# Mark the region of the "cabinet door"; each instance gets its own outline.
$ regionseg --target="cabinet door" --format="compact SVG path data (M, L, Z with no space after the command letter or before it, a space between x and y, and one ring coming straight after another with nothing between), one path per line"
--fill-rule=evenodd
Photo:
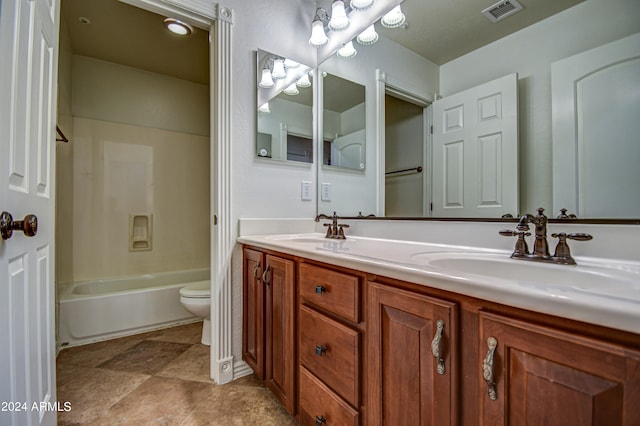
M457 312L454 304L415 293L371 282L368 287L368 341L367 345L368 423L378 425L448 425L457 423L457 407L455 402L457 397ZM439 351L438 360L432 354Z
M480 334L479 369L484 370L484 376L490 385L480 378L480 424L488 426L514 424L543 425L547 426L582 425L640 425L640 352L588 338L484 312L480 314ZM494 338L495 350L490 354L488 340ZM489 396L489 388L493 388L493 396Z
M267 254L266 258L267 270L263 282L266 288L266 380L268 386L282 402L289 413L294 413L295 407L295 398L294 377L296 368L295 361L295 333L294 320L295 298L294 275L294 262Z
M264 336L264 291L261 280L264 265L263 256L261 252L245 248L243 259L243 359L261 379L265 379Z

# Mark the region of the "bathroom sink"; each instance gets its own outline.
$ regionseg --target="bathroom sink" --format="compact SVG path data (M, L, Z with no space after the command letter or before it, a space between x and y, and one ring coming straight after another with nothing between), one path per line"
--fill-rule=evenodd
M560 289L564 288L585 293L607 295L617 292L635 300L640 300L640 271L633 268L621 268L591 263L584 265L562 265L514 259L504 254L473 252L431 252L413 254L412 259L413 263L425 265L451 273L459 273L480 276L486 279L506 280L517 283L535 283L537 287L555 288Z

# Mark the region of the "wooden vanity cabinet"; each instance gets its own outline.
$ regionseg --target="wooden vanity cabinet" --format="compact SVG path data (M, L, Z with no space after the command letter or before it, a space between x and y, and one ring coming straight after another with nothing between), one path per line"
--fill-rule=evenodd
M295 355L295 264L293 260L284 258L245 247L243 261L243 359L266 384L281 401L289 413L295 414L296 404L295 381L296 370Z
M299 394L299 420L301 425L359 425L363 421L362 410L362 337L364 326L361 322L361 298L364 275L352 271L304 262L300 262L298 278L299 295L298 316Z
M478 391L480 425L487 426L514 424L541 425L576 425L623 426L640 425L640 352L599 340L561 331L508 317L480 311L479 318L480 337L479 360L483 366L483 377L489 377L490 386L482 379ZM490 354L489 339L494 339L495 350Z
M457 364L458 355L457 346L458 332L456 304L443 300L374 282L368 282L367 355L368 425L453 425L458 423Z

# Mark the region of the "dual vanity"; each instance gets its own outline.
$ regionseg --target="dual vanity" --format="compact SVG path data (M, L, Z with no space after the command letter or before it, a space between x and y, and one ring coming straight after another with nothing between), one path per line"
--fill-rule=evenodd
M511 259L512 251L357 236L329 238L322 233L243 236L238 239L243 245L243 358L302 425L449 424L477 425L518 424L550 424L640 425L640 271L638 261L610 261L578 256L577 266Z

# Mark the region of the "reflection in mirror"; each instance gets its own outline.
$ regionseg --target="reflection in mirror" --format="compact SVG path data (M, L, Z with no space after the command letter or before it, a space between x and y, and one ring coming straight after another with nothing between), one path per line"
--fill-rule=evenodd
M599 208L596 214L580 211L580 188L569 187L569 198L562 198L557 188L568 180L559 175L555 170L567 170L568 165L555 157L555 142L565 143L571 153L576 152L575 140L556 141L556 114L551 111L556 96L551 69L556 62L636 34L640 31L640 2L616 2L616 8L611 8L605 0L576 0L523 2L525 8L494 25L478 12L476 1L440 2L435 14L433 2L407 0L402 4L409 26L406 30L393 32L375 23L380 40L370 48L375 48L375 67L368 68L369 53L361 46L356 60L367 60L367 73L373 81L377 70L418 93L425 85L411 72L421 60L435 65L436 86L429 91L436 92L445 99L455 94L512 73L517 73L518 145L517 163L519 210L516 214L535 212L536 207L546 207L550 219L560 215L560 208L569 208L568 214L578 214L578 219L638 219L638 215L630 215L621 212L620 203L594 201ZM611 195L613 189L620 188L623 181L620 176L633 176L631 188L623 193L636 195L639 184L637 174L615 170L616 173L599 173L596 179L601 188L598 193ZM599 102L591 102L587 115L603 118L603 107L621 103L621 97L638 91L638 82L623 90L607 90ZM604 156L613 151L608 142L600 144L598 156L590 157L600 167L609 161ZM591 133L591 140L603 142L621 133L599 129L602 138ZM419 204L406 208L400 206L395 210L417 217L425 217L419 211ZM379 198L387 202L378 210L389 209L382 181L379 185ZM349 177L342 177L341 181L335 180L331 185L345 187ZM592 184L583 191L588 197L596 194ZM378 109L384 102L384 96L378 96ZM568 175L572 180L580 176L571 171ZM382 165L376 172L381 175L386 171ZM368 87L370 80L357 79ZM341 77L352 78L349 73L340 73ZM384 158L373 159L384 166ZM423 188L421 196L428 194L429 188ZM355 210L369 211L368 205ZM629 125L639 120L626 120ZM424 172L431 173L426 164ZM368 170L373 160L369 157Z
M352 81L347 80L334 75L324 73L323 82L323 165L343 169L364 171L365 167L365 87Z
M278 160L313 163L313 121L312 110L313 94L309 67L268 52L257 50L257 124L256 153L258 157Z

